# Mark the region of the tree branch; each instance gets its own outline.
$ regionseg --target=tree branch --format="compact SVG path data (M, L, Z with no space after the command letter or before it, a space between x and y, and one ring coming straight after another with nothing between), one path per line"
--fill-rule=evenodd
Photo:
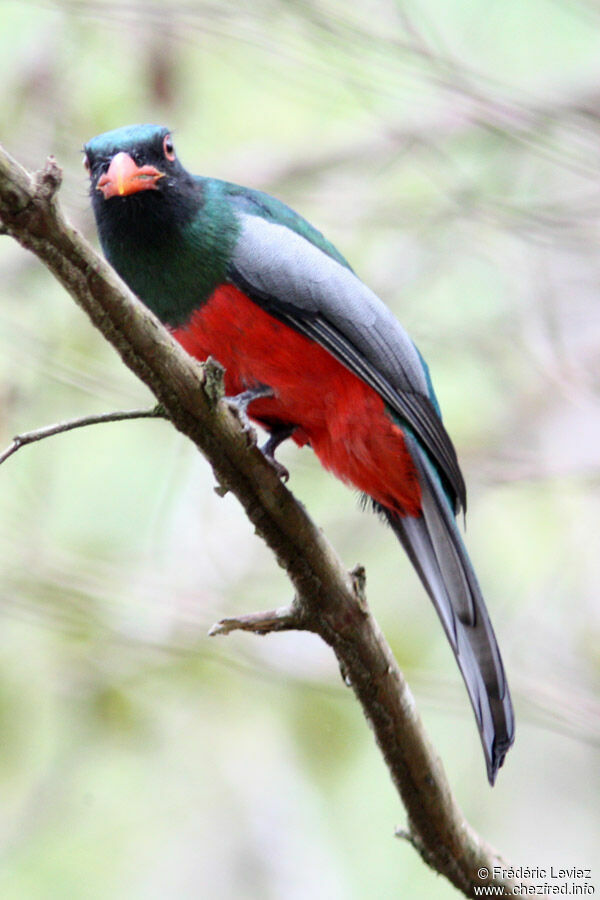
M91 415L48 426L16 435L9 446L0 454L0 465L20 449L29 444L40 441L46 438L91 425L145 418L165 418L165 413L160 404L152 409L146 410L138 410L120 411L95 415Z
M510 893L511 881L494 875L494 867L507 867L468 825L452 795L439 760L427 738L408 687L379 628L366 606L363 569L348 573L328 541L279 478L222 399L222 367L211 361L203 366L187 355L151 312L141 304L106 263L65 220L54 199L62 175L53 159L36 175L31 175L0 148L0 227L43 261L137 376L152 390L173 425L194 442L211 464L220 487L235 494L253 525L287 572L296 593L290 608L220 622L211 632L226 633L236 628L264 632L289 628L312 631L329 644L335 653L346 682L352 686L372 729L408 815L408 835L424 860L469 897L483 884L500 884Z

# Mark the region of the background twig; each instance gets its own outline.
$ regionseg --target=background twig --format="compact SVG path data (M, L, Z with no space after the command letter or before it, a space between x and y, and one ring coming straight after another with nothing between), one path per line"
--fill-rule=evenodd
M76 419L51 425L16 435L9 446L0 454L0 464L4 463L7 459L23 447L56 435L92 425L146 418L157 418L165 415L160 407L149 410L137 410L119 411L97 415L84 416Z

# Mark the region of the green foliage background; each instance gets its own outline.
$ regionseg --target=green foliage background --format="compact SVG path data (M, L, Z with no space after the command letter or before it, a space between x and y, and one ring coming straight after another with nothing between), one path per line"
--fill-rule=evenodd
M476 730L455 665L429 602L391 535L304 451L286 446L280 456L292 473L290 485L348 562L367 565L369 600L411 684L460 802L473 825L515 865L593 867L598 848L599 412L600 8L591 0L361 2L260 0L254 2L3 1L0 5L0 139L15 157L35 169L53 152L66 172L61 197L77 227L94 236L80 148L93 134L134 121L164 122L174 129L179 155L190 169L265 189L285 199L323 230L403 321L427 358L471 491L467 539L497 629L517 707L518 738L493 791L488 788ZM165 422L153 421L96 427L26 448L0 468L0 853L0 895L4 898L341 898L448 898L456 892L425 869L411 847L392 836L405 819L369 732L327 649L309 635L207 639L208 627L224 615L283 604L291 589L232 499L215 496L210 468ZM14 433L82 414L150 404L151 399L38 262L5 237L0 242L0 430L5 444Z

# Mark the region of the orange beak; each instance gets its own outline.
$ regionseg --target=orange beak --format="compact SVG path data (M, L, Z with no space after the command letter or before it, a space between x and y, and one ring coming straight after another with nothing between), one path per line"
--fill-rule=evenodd
M156 182L165 175L154 167L149 165L138 167L130 155L124 152L119 152L112 158L108 170L99 179L97 183L97 190L101 191L105 199L117 196L126 196L144 190L157 189Z

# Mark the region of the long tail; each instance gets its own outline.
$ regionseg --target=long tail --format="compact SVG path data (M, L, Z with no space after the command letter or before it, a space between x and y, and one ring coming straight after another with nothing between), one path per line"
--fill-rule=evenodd
M435 471L412 436L404 435L418 471L422 494L422 514L419 518L401 517L388 509L380 508L403 545L436 608L455 655L468 692L478 725L486 761L488 777L491 785L514 739L514 713L498 645L475 574L456 524L450 505Z

